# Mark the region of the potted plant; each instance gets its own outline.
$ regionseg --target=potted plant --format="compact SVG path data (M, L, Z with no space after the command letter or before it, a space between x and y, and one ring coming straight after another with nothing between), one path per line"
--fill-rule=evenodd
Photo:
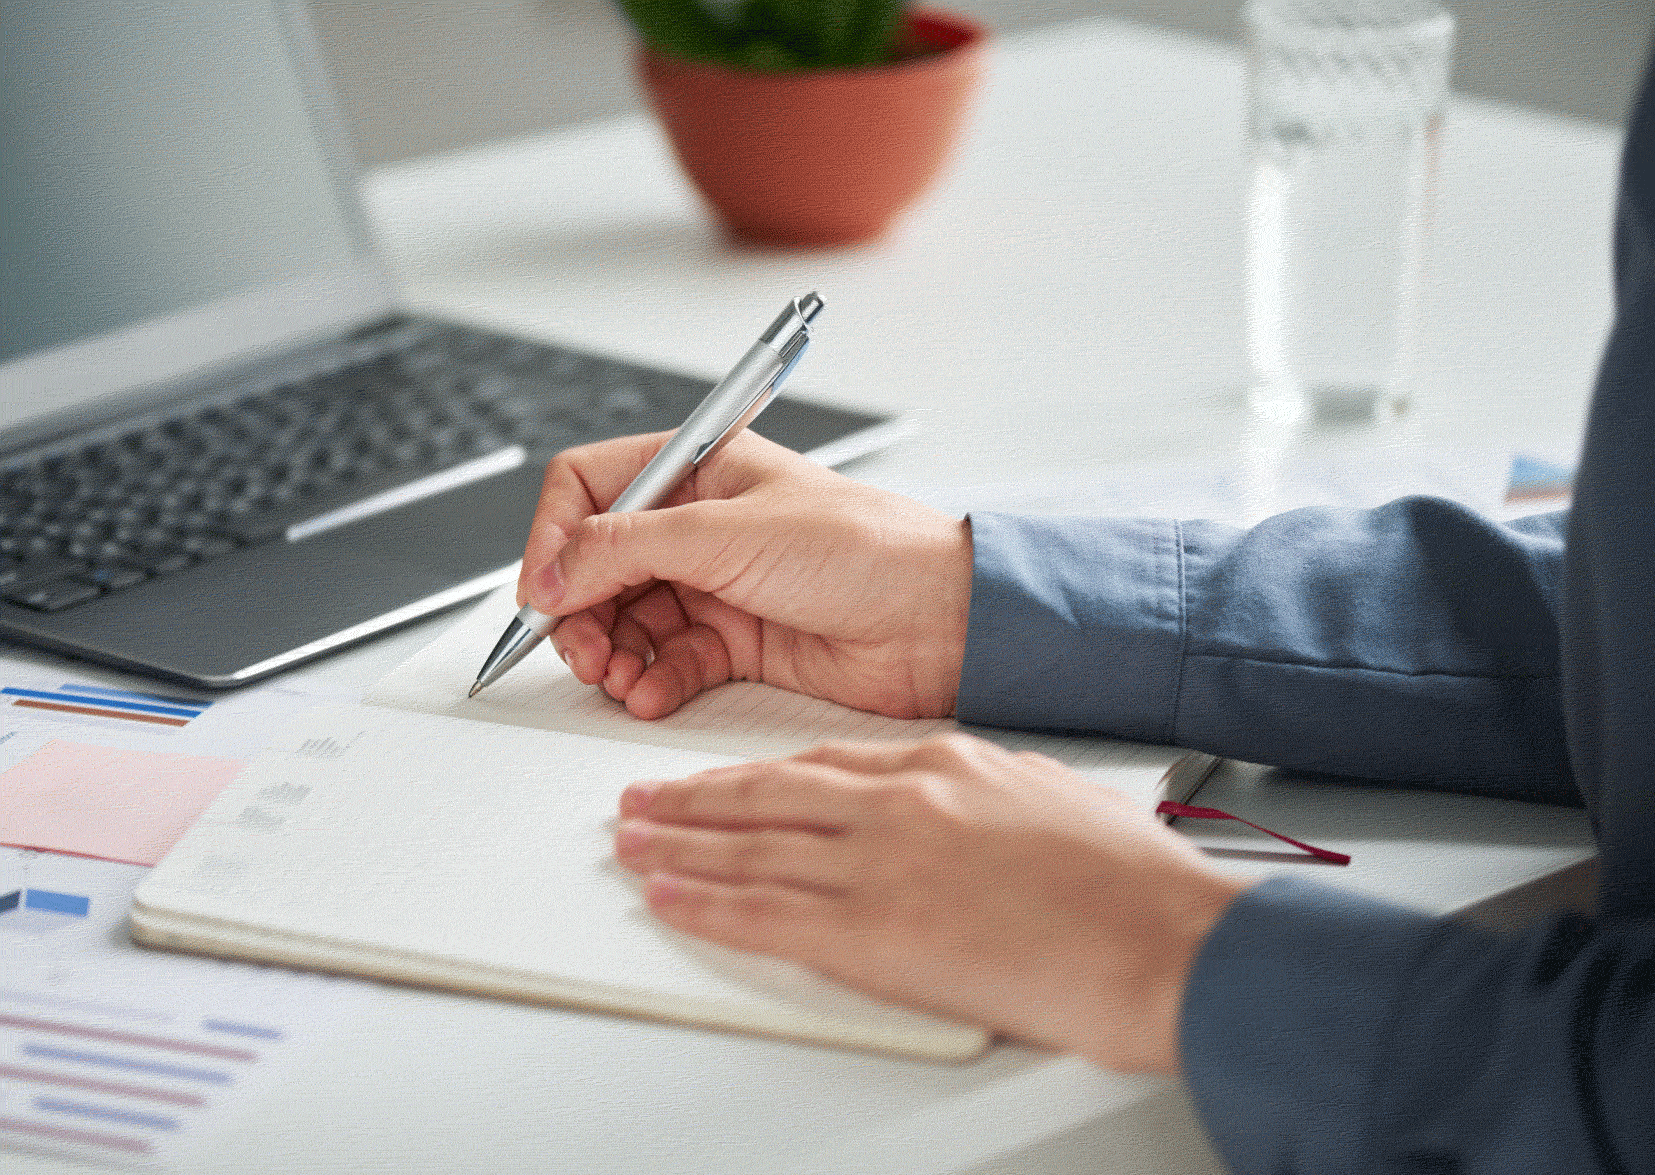
M640 81L685 171L733 237L771 245L838 245L875 238L934 180L947 158L983 69L987 32L974 22L944 12L906 9L900 0L726 0L714 9L697 0L620 0L641 38L634 60Z

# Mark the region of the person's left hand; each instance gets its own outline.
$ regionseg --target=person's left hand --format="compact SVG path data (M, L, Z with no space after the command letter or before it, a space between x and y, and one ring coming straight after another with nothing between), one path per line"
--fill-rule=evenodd
M1174 1072L1178 1066L1178 1024L1185 983L1199 947L1235 896L1250 884L1218 874L1189 842L1123 797L1038 754L1014 754L982 739L957 733L917 744L829 745L788 759L719 768L677 781L632 785L622 797L615 852L623 865L646 877L650 909L672 926L725 945L793 959L878 997L958 1017L1031 1042L1060 1047L1121 1071Z

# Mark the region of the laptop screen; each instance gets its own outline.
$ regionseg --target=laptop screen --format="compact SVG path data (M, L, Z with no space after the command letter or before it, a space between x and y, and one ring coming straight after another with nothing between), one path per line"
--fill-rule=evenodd
M165 320L262 289L351 272L370 254L314 119L317 115L287 41L283 16L266 0L7 0L0 65L0 313L0 365L153 320ZM62 409L110 393L109 380L10 380L0 403L0 431L32 414Z

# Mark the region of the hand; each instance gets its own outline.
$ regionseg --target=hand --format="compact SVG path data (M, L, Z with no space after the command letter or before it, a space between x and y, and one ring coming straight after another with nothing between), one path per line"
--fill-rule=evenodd
M916 744L826 746L788 759L720 768L674 782L632 785L622 797L615 849L621 864L647 877L646 900L661 919L691 934L737 948L790 958L879 997L964 1019L1028 1041L1074 1051L1119 1071L1176 1072L1178 1064L1178 1025L1184 987L1200 945L1245 884L1216 873L1190 843L1121 796L1038 754L1014 754L983 740L957 734Z
M580 681L602 687L640 718L668 715L706 688L733 679L759 681L893 717L940 717L953 712L963 654L971 581L971 546L966 524L906 499L850 481L754 434L742 433L675 492L663 509L623 514L603 513L664 442L666 434L630 437L565 451L550 464L525 557L518 599L562 620L552 634L553 642Z

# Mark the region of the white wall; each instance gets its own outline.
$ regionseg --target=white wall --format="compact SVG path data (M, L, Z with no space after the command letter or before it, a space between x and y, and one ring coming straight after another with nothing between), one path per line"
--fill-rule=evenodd
M609 0L311 0L314 19L362 159L369 165L597 118L636 107L628 66L628 28ZM1462 90L1604 121L1619 122L1635 87L1652 17L1644 0L1449 0L1462 22L1455 84ZM946 4L1006 31L1082 16L1117 15L1216 37L1233 36L1240 0L945 0Z

